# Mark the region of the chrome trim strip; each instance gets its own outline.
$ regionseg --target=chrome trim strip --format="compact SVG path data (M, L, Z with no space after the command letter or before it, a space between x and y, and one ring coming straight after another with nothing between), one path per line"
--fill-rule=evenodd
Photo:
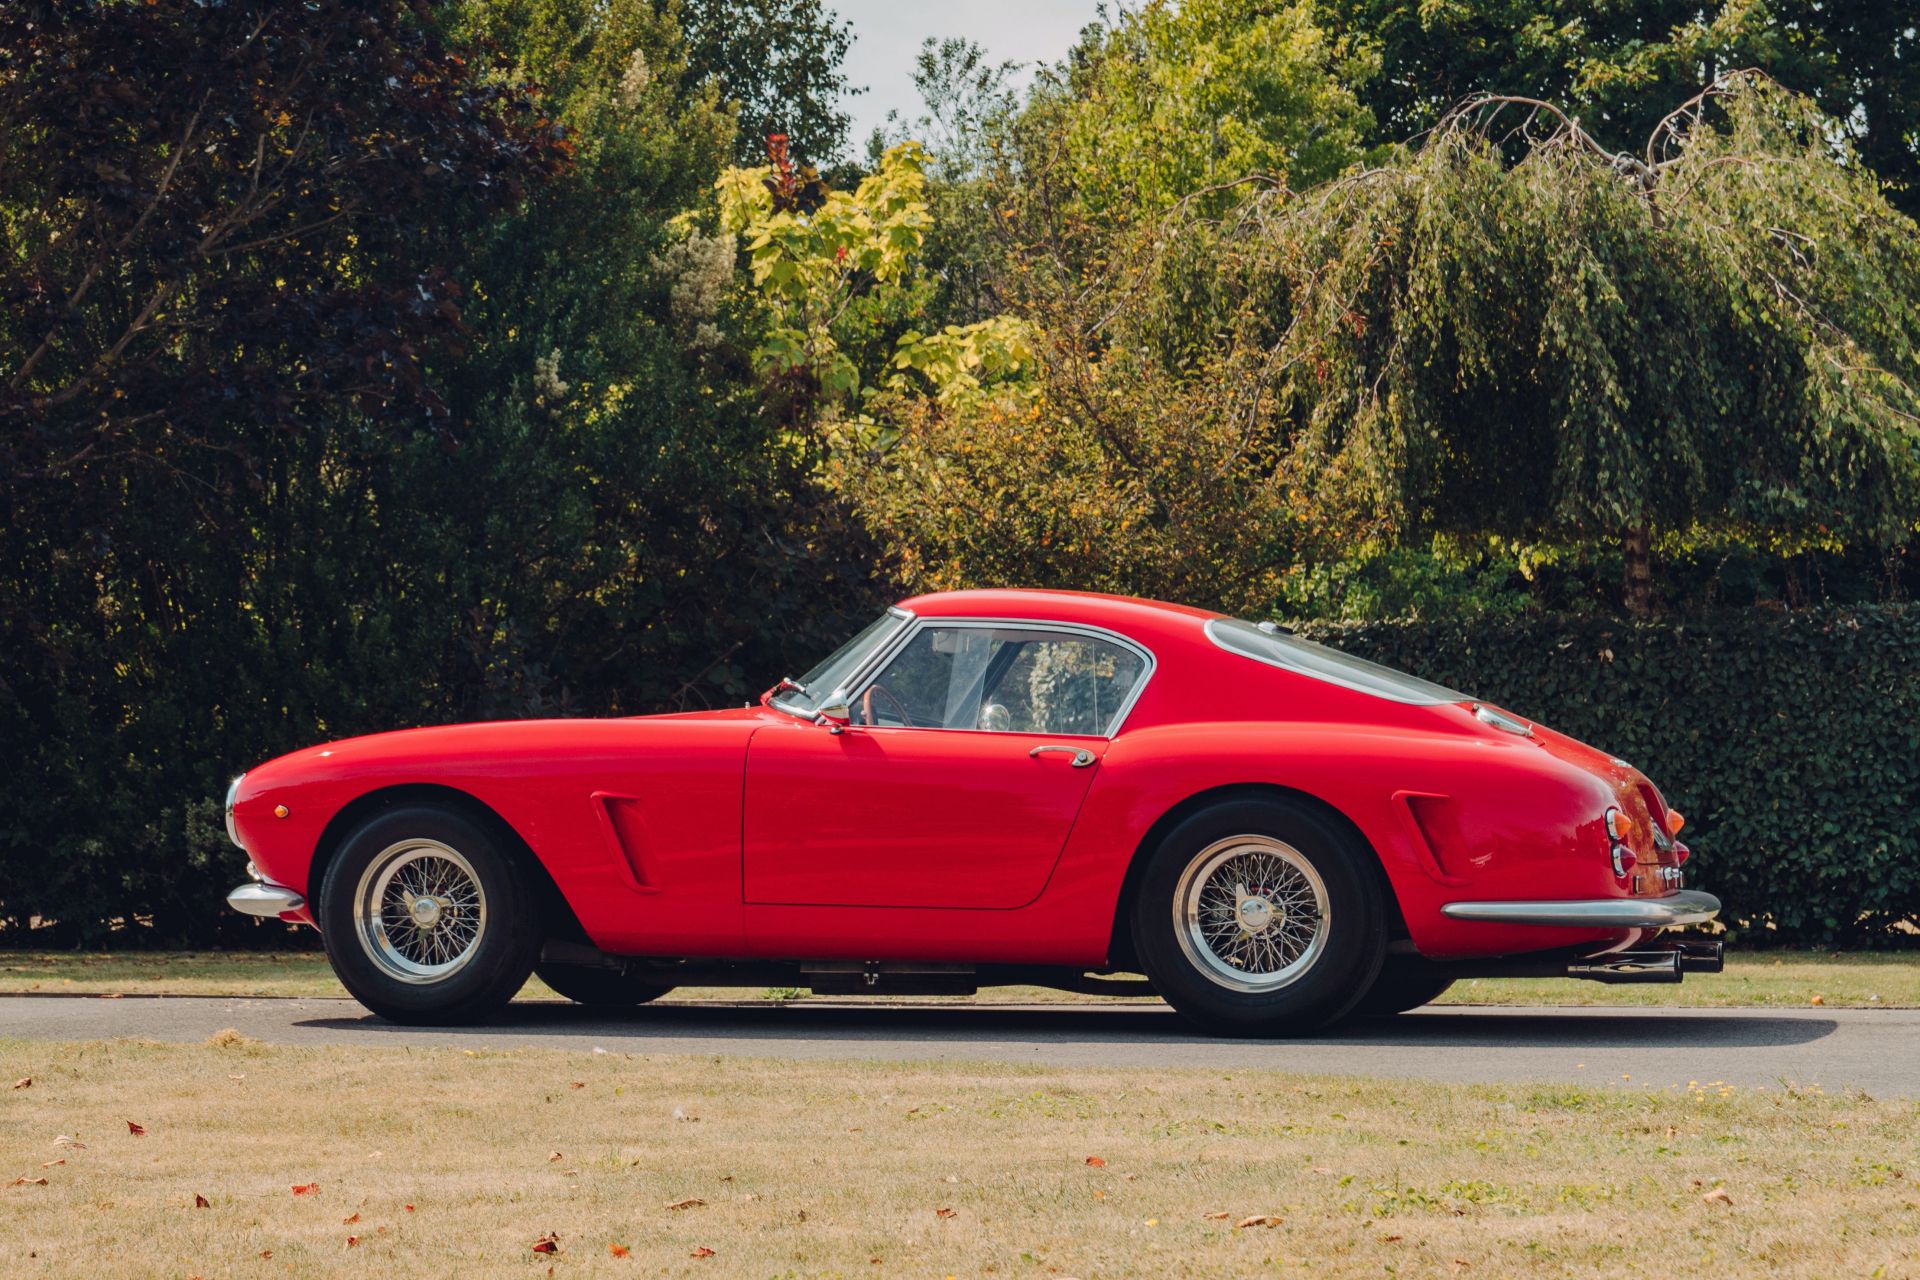
M1442 907L1442 914L1449 919L1490 923L1599 928L1659 928L1698 924L1712 920L1722 908L1718 898L1700 891L1683 891L1658 898L1619 898L1553 901L1504 901L1448 903Z
M282 913L299 909L306 904L303 896L291 889L274 884L249 882L234 889L227 896L227 903L236 911L253 916L271 919L279 918Z
M1050 737L1082 737L1112 739L1118 735L1157 669L1157 655L1141 643L1120 633L1088 624L1054 622L1030 618L922 617L900 633L897 644L889 645L881 663L865 663L845 687L847 705L852 705L898 650L903 649L920 630L936 627L1038 631L1081 635L1115 644L1132 652L1143 660L1142 675L1117 709L1105 732L1091 735L1049 734ZM986 730L941 728L940 732L999 732ZM860 726L864 729L905 728L910 726Z

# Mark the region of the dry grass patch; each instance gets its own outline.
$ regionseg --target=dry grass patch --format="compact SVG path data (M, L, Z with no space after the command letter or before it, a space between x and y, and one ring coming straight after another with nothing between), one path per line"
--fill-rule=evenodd
M1795 951L1733 953L1721 975L1690 975L1683 985L1614 986L1574 980L1486 980L1461 982L1440 1003L1649 1007L1807 1007L1817 995L1825 1007L1920 1008L1920 953L1836 953ZM323 956L313 953L128 953L0 952L0 993L345 997ZM1103 1000L1031 986L983 989L973 1003L1099 1003ZM758 1000L767 994L755 989L692 988L676 992L669 1000ZM520 999L560 999L535 978L521 994Z
M1910 1274L1920 1267L1920 1169L1910 1168L1920 1105L1808 1091L1697 1089L1659 1094L1570 1087L1462 1087L1237 1071L1092 1071L951 1065L792 1062L593 1053L271 1047L219 1038L206 1045L0 1043L0 1076L33 1082L0 1094L0 1149L23 1184L0 1187L1 1271L38 1276L337 1276L556 1275L1117 1277L1370 1274L1643 1276L1647 1270L1802 1276Z

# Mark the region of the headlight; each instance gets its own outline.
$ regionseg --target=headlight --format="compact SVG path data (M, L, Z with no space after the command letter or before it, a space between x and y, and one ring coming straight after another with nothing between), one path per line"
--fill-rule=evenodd
M225 818L225 828L230 840L236 847L245 848L241 841L235 824L234 815L238 789L246 774L242 773L234 778L227 789L224 808Z

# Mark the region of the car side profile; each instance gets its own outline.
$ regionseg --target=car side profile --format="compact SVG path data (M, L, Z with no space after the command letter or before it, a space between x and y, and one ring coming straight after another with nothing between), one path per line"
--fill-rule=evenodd
M399 1022L469 1022L496 1012L533 974L583 1004L637 1005L682 985L795 985L826 993L965 993L996 982L1144 993L1133 973L1193 1022L1220 1034L1283 1035L1420 1006L1462 976L1517 975L1670 982L1721 966L1719 942L1662 940L1661 930L1712 920L1718 900L1684 886L1682 820L1645 776L1622 760L1456 692L1260 625L1177 605L1076 592L1001 590L920 595L890 609L812 670L741 709L612 719L528 720L410 729L314 746L246 771L227 793L228 834L250 856L250 879L228 897L238 911L317 925L342 984L374 1013Z

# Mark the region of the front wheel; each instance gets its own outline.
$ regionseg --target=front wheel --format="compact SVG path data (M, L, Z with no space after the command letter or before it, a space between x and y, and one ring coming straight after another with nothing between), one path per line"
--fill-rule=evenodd
M1386 953L1385 899L1370 849L1342 824L1316 807L1290 800L1248 799L1214 805L1182 821L1152 852L1133 904L1133 940L1142 965L1161 995L1185 1016L1212 1033L1249 1036L1280 1036L1311 1032L1342 1017L1372 985Z
M532 893L522 869L495 834L456 810L417 804L375 814L347 838L327 868L320 894L318 920L331 966L349 992L376 1015L401 1023L442 1025L479 1021L505 1005L526 982L542 940Z

